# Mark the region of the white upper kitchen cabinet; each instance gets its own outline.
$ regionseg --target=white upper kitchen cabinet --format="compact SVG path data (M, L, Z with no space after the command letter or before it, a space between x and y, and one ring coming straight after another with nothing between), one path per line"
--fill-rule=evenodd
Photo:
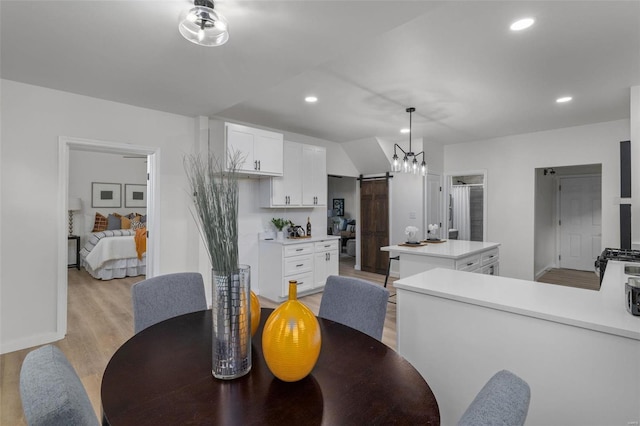
M225 156L227 159L227 170L229 167L229 153L234 152L240 152L244 158L244 162L238 170L244 173L272 176L283 176L283 146L284 142L282 134L278 133L231 123L225 123Z
M326 206L327 202L327 184L326 161L326 148L312 145L303 145L302 152L302 161L304 165L302 173L302 206Z
M303 166L302 159L302 144L286 141L284 143L284 164L283 168L284 172L283 176L260 180L262 198L261 203L262 207L274 207L301 206L302 198L301 177Z

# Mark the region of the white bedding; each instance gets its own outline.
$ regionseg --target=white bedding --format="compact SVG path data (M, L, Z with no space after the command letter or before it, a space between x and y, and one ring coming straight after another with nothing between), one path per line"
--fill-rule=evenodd
M102 267L95 270L90 267L87 262L83 262L83 266L88 273L95 278L101 280L108 280L127 277L132 277L142 275L146 275L146 252L140 261L137 257L131 258L110 260L105 262Z
M94 270L95 270L101 267L108 261L118 259L137 258L136 248L134 238L133 236L113 236L115 237L103 238L99 242L84 259L85 262Z

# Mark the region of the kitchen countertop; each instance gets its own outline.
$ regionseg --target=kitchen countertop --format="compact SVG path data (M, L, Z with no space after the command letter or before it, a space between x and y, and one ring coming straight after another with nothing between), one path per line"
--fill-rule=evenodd
M426 245L417 247L403 246L396 245L381 247L380 251L386 251L398 253L403 253L415 255L419 255L457 259L500 246L500 243L456 240L448 240L441 243L429 243Z
M260 242L271 243L285 245L293 244L310 243L314 243L320 241L337 240L341 237L333 235L315 236L312 235L310 238L300 238L294 239L284 238L283 240L271 239L261 239Z
M606 273L599 291L589 290L503 277L472 273L440 268L434 269L395 281L394 286L401 291L415 292L528 316L625 337L640 341L640 316L633 316L625 309L625 284L629 276L624 274L624 265L629 263L610 260L607 264Z

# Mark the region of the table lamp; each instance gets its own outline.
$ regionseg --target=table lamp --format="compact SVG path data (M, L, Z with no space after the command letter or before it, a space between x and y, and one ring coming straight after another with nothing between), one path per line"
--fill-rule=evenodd
M75 198L69 198L68 203L69 225L69 236L73 235L73 212L76 211L80 211L82 208L82 203L81 198L73 197Z

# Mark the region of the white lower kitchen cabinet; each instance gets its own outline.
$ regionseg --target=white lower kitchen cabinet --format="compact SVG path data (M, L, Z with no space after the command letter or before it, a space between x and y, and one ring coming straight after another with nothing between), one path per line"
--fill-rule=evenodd
M339 241L338 237L327 236L299 240L287 239L281 241L275 240L261 240L259 246L259 294L268 299L279 302L288 299L288 285L290 280L296 280L298 284L298 295L304 295L321 291L324 287L328 275L338 275Z
M329 241L315 242L314 280L314 288L323 288L329 275L339 275L339 240L333 240Z

